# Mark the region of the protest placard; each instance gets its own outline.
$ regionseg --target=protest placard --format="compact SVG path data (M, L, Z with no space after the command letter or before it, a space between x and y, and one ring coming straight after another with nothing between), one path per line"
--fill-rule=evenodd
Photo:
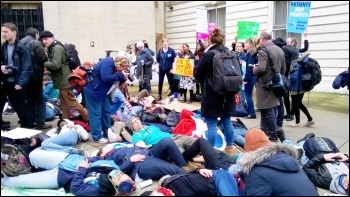
M181 76L185 76L192 77L193 75L194 61L193 59L177 58L176 60L175 58L174 73Z
M197 40L202 40L208 38L209 34L208 33L208 27L207 14L207 10L205 9L197 9L196 27L196 36Z
M260 22L242 21L238 21L237 24L238 29L237 30L237 38L240 39L245 39L252 38L257 36L259 29Z
M298 33L302 33L307 29L308 25L309 16L311 7L311 1L291 1L290 3L289 10L286 27L287 32Z
M208 23L208 30L209 34L213 31L216 26L216 23Z
M6 132L2 132L1 135L2 137L6 137L12 139L20 139L29 138L33 136L42 132L43 131L31 129L27 129L18 127L12 130Z

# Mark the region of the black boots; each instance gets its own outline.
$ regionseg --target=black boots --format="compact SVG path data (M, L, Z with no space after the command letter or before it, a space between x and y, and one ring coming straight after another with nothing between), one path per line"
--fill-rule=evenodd
M277 130L277 135L278 139L282 142L285 140L285 136L284 131L282 127L278 127Z

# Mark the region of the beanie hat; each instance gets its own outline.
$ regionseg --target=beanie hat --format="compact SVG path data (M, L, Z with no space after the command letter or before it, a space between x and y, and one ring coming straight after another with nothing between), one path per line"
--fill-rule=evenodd
M125 127L131 131L135 131L134 130L132 127L132 123L133 119L138 118L137 116L131 116L127 121L125 124Z
M127 196L131 194L134 190L135 189L134 187L134 183L129 180L128 181L124 181L119 184L118 189L118 195L121 196Z
M248 130L245 136L245 142L244 149L246 152L253 151L254 151L270 143L270 141L266 135L261 129L254 128Z
M49 31L45 31L47 30L43 31L40 33L40 35L39 40L43 39L41 38L53 37L55 36Z

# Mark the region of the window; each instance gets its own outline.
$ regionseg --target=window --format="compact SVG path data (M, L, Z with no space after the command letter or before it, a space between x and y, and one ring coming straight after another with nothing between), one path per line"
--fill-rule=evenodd
M216 23L216 26L220 28L223 32L225 32L226 26L226 7L221 7L223 8L217 8L209 10L208 11L208 23Z
M286 32L286 26L287 18L289 10L290 1L274 1L274 11L273 30L273 37L276 38L280 37L284 39L286 39L289 37L296 37L298 42L297 47L300 48L301 46L301 34L295 33Z

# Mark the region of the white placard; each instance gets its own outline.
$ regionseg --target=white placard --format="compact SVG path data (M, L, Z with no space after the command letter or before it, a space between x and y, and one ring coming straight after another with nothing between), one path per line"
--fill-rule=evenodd
M5 132L1 132L1 136L4 137L6 137L12 139L20 139L29 138L33 136L42 132L43 131L31 129L27 129L18 127L12 130Z
M201 9L197 9L197 13L196 26L196 32L207 34L208 34L208 27L207 14L207 10Z

